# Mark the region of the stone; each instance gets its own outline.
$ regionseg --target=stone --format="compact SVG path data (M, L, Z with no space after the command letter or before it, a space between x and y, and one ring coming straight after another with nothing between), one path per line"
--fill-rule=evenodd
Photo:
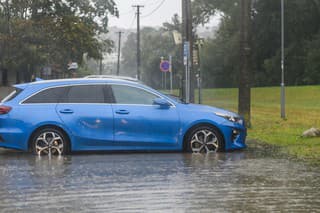
M320 137L320 129L313 127L303 132L302 137Z

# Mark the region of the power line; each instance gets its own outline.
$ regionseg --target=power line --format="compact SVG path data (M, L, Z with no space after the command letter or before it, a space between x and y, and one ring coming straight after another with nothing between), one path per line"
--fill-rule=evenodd
M138 14L135 13L133 18L130 24L128 29L131 29L133 27L134 21L135 21L137 16L136 15Z
M132 28L134 22L136 18L136 15L138 14L136 14L134 9L130 9L132 10L126 10L128 11L119 14L119 18L124 17L122 16L126 16L132 13L134 13L134 17L133 17L132 21L129 26L129 29ZM159 3L161 0L157 1L155 1L147 5L150 6L155 5ZM147 0L142 4L145 4L153 0ZM162 6L163 2L161 2L160 4L160 8ZM155 12L155 11L151 11L154 12ZM145 17L147 16L142 16ZM157 7L156 11L157 9L158 9Z
M156 5L162 0L155 1L151 3L148 4L146 3L153 0L147 0L142 4L145 5L147 6L145 7L149 6ZM146 5L146 4L147 4L148 5Z
M131 10L129 10L125 12L119 14L119 18L121 16L124 16L132 13L135 12L131 7Z
M146 5L149 1L153 1L151 0L146 0L141 4ZM152 5L156 3L154 3L149 4Z
M132 8L131 10L128 10L122 13L119 13L119 16L124 16L132 13L135 12ZM150 6L151 6L159 3L161 0L153 2L149 4L147 5ZM153 1L151 0L147 0L143 2L142 5L146 5L149 1Z
M155 13L159 8L160 10L160 8L164 3L166 0L162 0L160 4L151 12L148 14L144 16L141 17L144 18L145 18L150 16Z

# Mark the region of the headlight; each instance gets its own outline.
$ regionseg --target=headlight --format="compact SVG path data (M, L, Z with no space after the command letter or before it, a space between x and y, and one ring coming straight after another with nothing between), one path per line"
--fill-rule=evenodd
M241 124L242 126L244 122L242 121L244 120L239 117L237 117L230 115L222 113L215 113L216 115L224 118L232 122Z

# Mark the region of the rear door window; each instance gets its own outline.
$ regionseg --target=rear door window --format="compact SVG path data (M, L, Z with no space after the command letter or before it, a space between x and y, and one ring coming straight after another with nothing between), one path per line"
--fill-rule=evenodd
M66 95L60 102L63 103L111 103L113 102L113 98L111 94L109 86L103 85L76 85L70 87Z

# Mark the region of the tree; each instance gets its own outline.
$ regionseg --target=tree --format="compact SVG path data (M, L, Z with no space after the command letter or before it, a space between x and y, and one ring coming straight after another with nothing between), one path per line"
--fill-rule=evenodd
M314 37L312 40L307 42L306 47L306 62L305 66L306 66L305 74L306 74L302 80L304 84L320 84L320 35L320 30Z
M320 19L320 0L314 0L310 1L304 0L285 0L285 54L286 60L285 67L287 71L285 77L287 85L299 85L308 83L312 83L309 81L305 81L305 79L314 79L317 77L312 74L314 72L308 72L306 66L310 41L313 40L320 29L320 24L318 20ZM280 2L276 0L265 1L259 0L254 5L255 12L253 22L253 41L254 49L258 49L253 56L256 71L254 77L256 86L279 85L280 81L280 37L281 33L280 28Z
M285 0L285 54L286 60L285 67L287 71L285 77L287 85L315 84L319 83L317 73L317 64L316 60L318 53L310 46L312 42L317 47L317 35L320 30L320 0ZM226 1L212 0L200 0L194 2L194 9L198 15L197 24L205 23L213 15L219 13L221 16L221 23L214 39L207 40L205 48L206 54L203 61L207 74L216 78L219 83L212 86L227 87L235 85L234 78L238 72L238 68L241 64L240 57L234 50L238 48L236 43L239 42L239 26L240 14L239 1L235 0ZM252 6L251 14L252 28L252 60L252 86L269 86L279 85L281 75L280 58L281 36L280 25L281 17L279 0L254 0ZM225 77L223 80L222 73L232 78ZM205 85L212 85L209 81Z
M84 53L93 58L98 59L102 57L102 51L108 49L113 44L107 40L99 40L97 36L101 33L107 33L107 28L108 14L115 14L114 8L115 4L112 0L67 0L63 1L59 0L0 0L0 20L6 27L0 28L0 43L2 51L1 58L1 67L17 72L21 71L26 76L30 75L31 70L35 70L38 67L46 65L58 64L64 68L70 59L81 64ZM31 80L27 78L24 80Z
M220 64L220 69L213 71L216 73L223 73L223 77L238 76L237 80L239 89L238 107L238 111L240 115L244 116L247 124L250 125L250 90L251 84L250 80L251 68L250 28L251 18L251 0L231 1L224 1L216 0L212 1L204 0L199 0L201 1L195 2L194 9L201 18L195 21L198 23L203 23L208 21L212 15L218 12L222 12L222 18L219 33L214 41L216 46L221 49L216 50L214 56L219 57L218 60L210 60L216 62L219 60L218 64ZM228 85L232 85L235 83L231 77L225 84L224 86ZM234 60L225 62L226 57ZM227 66L232 71L226 70ZM230 49L235 49L235 51L230 51ZM226 73L230 73L232 75L226 75ZM206 61L211 59L205 58ZM221 40L225 42L220 43ZM235 55L234 52L238 52ZM211 67L217 67L216 65ZM220 54L222 51L223 55Z
M182 73L183 67L182 69L181 52L182 52L181 45L175 45L172 33L172 31L180 29L181 24L179 21L178 16L174 16L171 23L164 23L162 28L158 29L146 27L141 30L141 78L143 82L155 88L162 89L162 74L159 67L161 57L168 59L169 55L173 55L173 67L174 85L178 85L181 79ZM135 55L136 51L136 33L131 33L123 46L122 50L123 64L123 71L128 75L135 77L136 75L136 70L133 68L136 67L136 59ZM179 86L174 86L177 88Z
M236 26L237 25L236 18L225 18L221 20L220 27L216 33L215 37L213 38L206 39L203 48L203 52L201 56L202 60L201 64L202 68L203 76L204 76L203 81L204 87L211 88L217 87L221 88L228 87L237 87L240 67L240 51L238 51L240 48L240 41L238 29Z
M194 20L195 24L203 24L209 22L213 15L217 14L218 13L224 16L224 17L231 16L240 11L236 11L238 6L239 4L240 6L240 0L227 0L229 1L223 0L198 0L193 2L193 8Z
M127 38L127 39L122 47L121 53L122 55L123 60L122 62L123 66L122 67L122 74L125 75L133 77L136 77L137 73L135 68L137 67L136 60L136 50L137 46L136 39L136 33L130 33Z

